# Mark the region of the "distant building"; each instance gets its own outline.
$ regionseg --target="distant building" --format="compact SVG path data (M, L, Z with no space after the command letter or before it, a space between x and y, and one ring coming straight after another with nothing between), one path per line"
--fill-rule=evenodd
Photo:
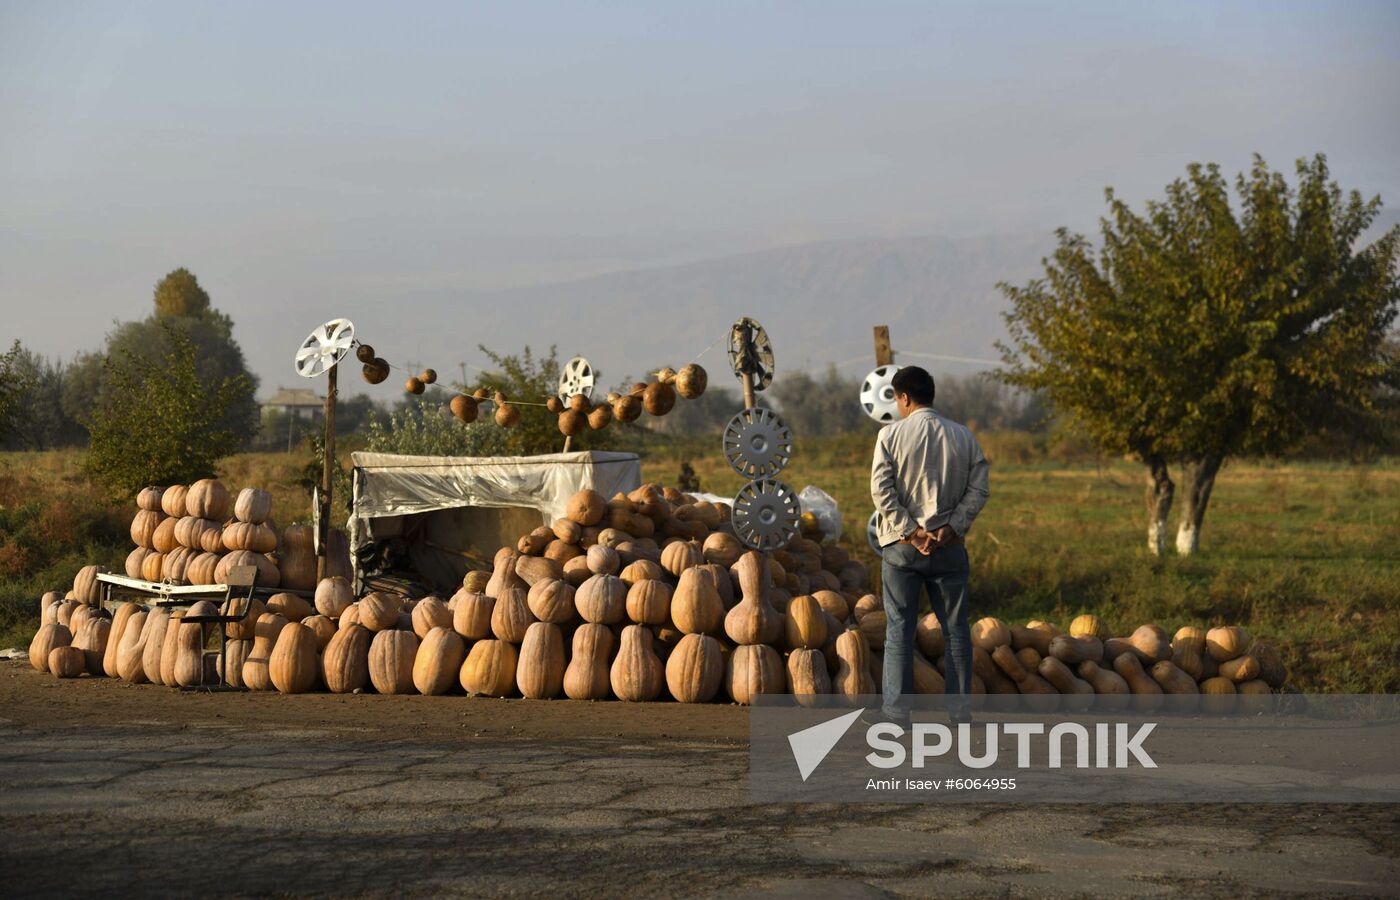
M261 404L261 409L264 415L273 412L280 412L293 419L314 418L320 414L325 400L312 389L291 389L279 386L278 391L269 399Z

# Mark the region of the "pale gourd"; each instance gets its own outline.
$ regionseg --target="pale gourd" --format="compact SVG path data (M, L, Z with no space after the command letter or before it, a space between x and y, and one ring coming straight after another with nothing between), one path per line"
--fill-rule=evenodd
M582 535L582 526L578 523L569 518L562 518L555 521L552 527L555 539L566 544L578 545Z
M426 696L443 695L457 683L462 665L466 658L467 648L464 639L449 627L439 625L431 628L422 638L417 650L412 669L412 682L418 692Z
M239 492L234 502L233 512L236 519L242 523L263 524L271 514L272 500L271 494L265 491L253 488L245 488Z
M1088 659L1097 662L1103 660L1103 642L1096 636L1077 637L1061 635L1052 638L1048 648L1048 656L1056 658L1068 666L1075 667Z
M242 681L242 667L251 650L254 641L250 640L228 640L224 648L224 652L216 661L216 674L223 678L224 683L232 687L239 688L245 686Z
M188 515L186 508L188 487L183 485L172 485L165 488L161 496L161 509L167 516L178 518Z
M788 693L792 694L799 705L810 706L817 704L817 697L831 693L831 682L824 658L818 649L795 649L789 654L786 665L786 688Z
M1227 679L1234 683L1253 680L1260 677L1261 668L1257 659L1249 654L1219 663L1219 676Z
M669 544L662 550L661 561L661 566L672 575L678 577L684 570L700 564L704 561L699 547L692 542L678 540Z
M943 657L945 648L945 640L941 624L934 613L928 613L919 619L916 625L915 640L920 652L929 660L936 660ZM1048 648L1048 639L1046 643Z
M1156 709L1162 703L1163 688L1144 671L1140 661L1135 654L1123 654L1115 659L1112 665L1114 672L1124 679L1133 695L1133 710L1140 712L1149 712Z
M460 672L460 684L470 694L497 697L505 697L514 691L518 656L514 645L500 640L481 640L472 645Z
M504 586L499 589L492 611L491 626L492 632L497 639L519 645L523 640L528 627L536 620L528 605L528 588L522 580L517 577L504 582Z
M551 578L538 581L531 587L527 595L527 604L532 614L539 622L557 625L570 623L576 617L575 588L562 579Z
M414 606L411 612L411 620L414 633L421 640L425 639L432 630L439 627L451 629L453 621L453 613L439 597L429 596L419 600ZM454 679L462 660L457 660L451 668Z
M608 575L593 575L577 589L574 599L578 613L584 621L597 624L614 624L622 621L626 611L627 584L619 577Z
M743 544L734 536L726 532L715 532L707 537L704 542L702 551L704 558L707 563L717 564L727 569L735 564L745 551Z
M304 598L299 595L288 592L283 592L273 595L265 602L269 611L282 615L289 622L300 622L315 613L313 606Z
M1076 617L1071 623L1069 631L1071 637L1080 638L1095 638L1101 641L1108 640L1111 635L1107 626L1098 616L1087 614Z
M224 485L216 479L201 479L190 486L185 496L185 508L182 514L205 519L222 520L226 518L229 512L230 498L229 493Z
M684 703L702 703L710 701L718 692L724 681L725 671L725 662L719 641L709 635L699 634L684 634L675 645L666 661L665 674L668 691L678 701Z
M82 651L71 646L58 646L51 650L45 665L46 670L58 678L75 678L84 673L86 665L86 657Z
M96 579L99 574L109 574L109 570L105 566L89 565L81 568L74 578L73 587L73 599L79 603L90 606L96 606L101 601L101 583Z
M241 676L244 686L250 690L261 691L269 691L275 689L270 677L269 662L281 630L288 624L285 618L274 613L263 613L258 619L255 626L253 647L244 662Z
M726 662L725 687L731 699L741 705L750 705L755 697L762 694L782 694L786 688L786 674L781 658L773 648L764 644L736 646Z
M989 653L993 662L1014 684L1021 694L1031 694L1046 695L1058 693L1058 689L1039 674L1038 670L1027 670L1010 646L1004 644L996 647Z
M1146 666L1157 662L1170 659L1172 655L1171 640L1164 629L1154 624L1145 624L1138 627L1128 639L1131 649Z
M149 549L154 549L154 534L157 528L166 517L161 512L142 509L134 516L130 528L130 535L132 542L140 548Z
M317 635L311 628L298 622L288 622L279 632L268 665L270 681L279 692L285 694L304 693L314 688L319 671Z
M601 522L607 510L607 501L601 494L592 490L584 490L576 493L568 502L566 508L566 514L567 518L580 526L593 526Z
M768 576L768 561L764 554L750 550L735 564L735 571L739 579L741 599L726 615L724 622L725 632L731 640L741 645L770 644L776 642L783 633L784 619L768 602L766 594L770 584Z
M1223 626L1210 629L1206 635L1206 648L1210 656L1218 662L1223 662L1234 659L1244 654L1250 647L1251 639L1247 631L1240 626Z
M402 599L396 595L385 592L371 592L361 599L356 605L358 612L357 623L375 633L395 628L402 610Z
M454 606L453 613L453 630L465 639L474 641L489 638L491 634L491 621L495 601L484 593L473 592L463 588L454 595L451 602Z
M838 667L832 679L832 693L841 694L850 699L863 694L872 694L876 692L876 687L873 679L869 673L869 647L864 637L859 631L843 631L837 638L835 644L835 653L838 659Z
M412 631L389 629L377 632L371 643L369 658L370 680L377 692L388 695L414 693L416 689L414 683L414 666L420 642Z
M600 537L600 543L589 548L585 556L585 565L592 574L613 575L621 569L621 560L618 553L612 546L604 545Z
M647 627L639 625L628 625L622 629L617 653L610 670L610 682L613 694L623 701L638 702L653 700L660 694L663 683L663 670L661 662L652 648L653 634Z
M44 625L37 631L29 646L29 662L35 670L42 672L48 671L48 661L53 649L70 646L72 642L72 634L66 626L58 623Z
M146 620L145 629L148 634L145 643L142 660L146 680L156 684L165 684L162 678L161 661L166 642L166 637L172 614L168 608L155 607Z
M529 626L519 652L516 676L517 686L524 698L531 699L551 699L558 696L562 689L565 667L565 658L562 634L558 625L540 621Z
M626 615L633 623L652 625L663 625L670 621L670 612L673 590L671 586L665 582L657 580L642 580L634 583L628 591L626 598Z
M327 689L334 693L350 693L356 690L363 690L369 683L369 666L368 659L373 633L358 625L351 625L337 631L322 653L322 673Z
M714 633L718 631L724 619L724 608L713 576L699 567L693 567L683 572L672 595L671 606L672 620L679 631L689 634Z
M314 596L314 606L319 613L331 619L338 619L341 614L355 599L352 587L346 578L339 576L333 576L322 579L317 585Z
M563 691L572 700L603 700L609 695L611 686L610 665L612 651L616 641L613 631L605 624L584 623L575 630L572 640L572 653L563 677Z
M812 595L823 609L839 622L844 622L850 617L850 609L848 600L843 595L836 591L823 589L815 591Z
M544 580L554 580L561 579L563 574L563 567L560 561L551 558L528 556L522 556L517 559L515 566L515 572L527 586L533 587L537 583Z
M145 682L144 667L142 663L146 636L145 625L148 613L145 609L139 609L131 615L123 629L122 636L117 653L117 674L124 682L137 684Z
M1000 646L1009 646L1011 638L1009 628L1002 620L992 617L985 617L973 623L971 630L971 638L974 645L990 653Z
M682 397L689 400L698 398L705 392L709 378L704 368L695 363L688 363L675 375L674 384L677 393Z
M144 611L143 607L134 602L126 602L117 607L114 613L102 661L102 669L108 677L119 678L118 654L122 640L135 615Z
M1168 660L1155 663L1151 668L1150 673L1154 681L1158 683L1166 694L1199 694L1199 688L1196 681Z
M148 486L139 491L136 498L136 502L139 510L148 511L160 511L163 489L157 486Z

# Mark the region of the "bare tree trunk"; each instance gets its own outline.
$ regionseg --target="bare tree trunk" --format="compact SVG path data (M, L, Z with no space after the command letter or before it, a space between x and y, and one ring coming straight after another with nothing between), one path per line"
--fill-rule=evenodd
M1185 496L1179 523L1176 543L1178 555L1192 555L1198 548L1200 531L1215 479L1223 460L1222 456L1208 455L1204 457L1183 461L1183 474L1185 489Z
M1170 478L1165 458L1157 456L1147 456L1143 458L1148 468L1148 488L1146 498L1148 513L1148 548L1153 555L1160 556L1165 552L1169 513L1173 502L1174 484Z

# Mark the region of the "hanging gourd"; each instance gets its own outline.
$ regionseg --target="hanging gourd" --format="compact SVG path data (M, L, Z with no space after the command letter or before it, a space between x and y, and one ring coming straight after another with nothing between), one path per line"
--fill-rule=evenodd
M476 399L467 395L458 394L451 399L449 403L450 412L464 424L471 424L477 420L479 413L478 403Z
M677 393L682 397L688 400L698 399L705 391L709 380L705 369L695 363L690 363L682 368L675 378L674 382Z

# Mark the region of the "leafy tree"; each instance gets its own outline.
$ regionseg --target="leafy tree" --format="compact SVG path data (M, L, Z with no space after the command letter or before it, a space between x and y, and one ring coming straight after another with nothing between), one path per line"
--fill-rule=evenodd
M167 276L156 288L155 314L143 320L118 324L108 336L104 351L80 355L67 370L62 395L62 408L69 417L86 426L91 422L93 411L111 404L115 399L107 362L134 353L156 361L174 349L169 336L175 333L193 343L199 376L212 385L240 376L251 381L256 391L257 380L248 370L241 348L233 337L231 318L208 306L208 296L186 270L180 269ZM236 434L241 442L249 442L258 429L259 409L253 394L231 404L218 426Z
M534 455L562 452L564 437L558 429L558 417L540 405L556 393L561 369L556 348L552 345L547 356L536 356L527 345L519 355L503 355L479 345L496 370L484 373L475 385L457 385L468 391L484 388L492 395L500 389L508 400L519 400L520 423L504 431L504 447L500 455ZM585 430L572 441L571 450L604 450L613 447L621 430L615 421L601 431ZM482 420L494 414L494 407L482 405Z
M805 372L794 372L775 381L769 389L775 397L785 420L797 439L806 436L849 433L864 429L870 422L858 403L859 381L841 378L835 366L830 366L821 378L817 378Z
M387 416L373 418L368 425L366 449L375 452L441 456L486 456L509 455L509 432L484 417L469 425L464 425L451 414L447 405L450 395L438 390L419 397L410 397Z
M60 363L51 362L17 344L13 350L6 354L10 375L8 380L15 388L9 399L11 426L7 429L0 429L0 448L41 450L81 443L85 437L84 430L63 411L60 400L67 369Z
M20 363L20 358L24 351L19 340L15 340L10 350L0 356L0 440L9 440L16 429L24 393L29 387Z
M238 449L243 436L226 426L229 410L249 401L255 386L247 375L234 375L212 382L200 376L195 343L173 326L165 324L164 343L168 348L158 360L128 349L107 360L107 375L111 400L94 410L90 427L90 448L86 464L87 471L115 492L130 494L146 484L183 483L213 475L217 461Z
M1380 211L1380 201L1342 192L1329 176L1324 156L1298 162L1296 188L1257 157L1249 173L1235 178L1236 209L1218 166L1194 164L1140 215L1108 191L1109 214L1101 221L1102 247L1096 250L1085 237L1060 229L1058 249L1044 264L1044 276L1020 287L1001 284L1013 307L1007 315L1011 344L1001 346L1008 383L1043 391L1057 410L1069 413L1105 451L1134 453L1148 468L1149 547L1162 553L1174 489L1169 466L1180 465L1185 493L1177 535L1178 553L1194 553L1216 475L1226 459L1241 453L1278 453L1324 428L1353 431L1374 425L1383 388L1400 384L1400 359L1386 337L1400 306L1396 261L1399 226L1359 251L1355 244Z

